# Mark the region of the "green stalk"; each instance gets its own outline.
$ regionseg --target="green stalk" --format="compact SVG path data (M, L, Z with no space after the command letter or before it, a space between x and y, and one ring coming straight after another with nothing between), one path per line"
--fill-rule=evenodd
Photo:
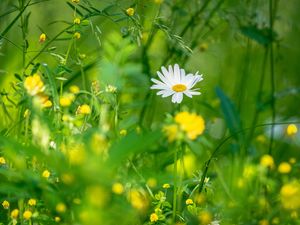
M174 179L173 177L174 181L173 196L173 214L172 212L173 217L173 221L175 224L176 220L177 203L177 188L178 190L177 183L177 168L178 152L178 146L177 144L176 149L174 155L174 164L173 173Z

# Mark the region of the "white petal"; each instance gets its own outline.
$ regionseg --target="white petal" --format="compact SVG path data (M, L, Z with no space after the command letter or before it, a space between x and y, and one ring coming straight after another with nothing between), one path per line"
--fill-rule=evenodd
M180 69L180 83L184 83L185 81L185 70L184 69Z
M177 94L177 103L181 103L183 99L183 94L184 93L180 92L178 93Z
M164 84L163 85L157 84L153 85L149 88L152 89L158 89L169 90L170 88Z
M178 64L175 64L174 67L174 78L175 82L180 83L180 69Z
M162 90L163 94L162 95L163 98L170 96L175 93L174 91L170 90Z
M165 77L169 77L170 75L167 69L163 66L162 65L161 69L163 73L163 74Z
M192 98L192 93L191 95L190 91L187 91L183 92L185 95L191 98Z
M169 71L170 76L173 76L174 74L172 65L169 65L169 69L168 67Z
M193 95L201 95L201 93L197 91L190 90L189 93Z
M163 85L164 83L156 79L152 78L151 77L151 81L155 83L156 84L158 84Z
M177 102L177 93L175 93L172 97L172 102L175 103Z
M157 73L160 79L167 85L171 87L172 86L168 78L169 77L166 77L158 71L157 72Z

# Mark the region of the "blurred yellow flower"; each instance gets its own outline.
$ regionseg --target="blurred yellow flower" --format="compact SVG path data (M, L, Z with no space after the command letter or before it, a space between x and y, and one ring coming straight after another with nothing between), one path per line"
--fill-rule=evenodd
M256 173L256 169L255 166L251 165L246 165L244 168L243 173L243 177L247 179L250 179L254 177Z
M60 97L59 102L62 107L67 107L71 105L73 100L74 100L74 95L72 94L64 94L64 95Z
M150 222L157 222L158 220L159 219L157 214L156 213L152 213L150 216Z
M24 84L24 86L27 91L29 95L33 96L44 91L45 87L43 82L38 74L34 74L33 76L29 76L25 79Z
M117 182L118 183L114 183L112 187L112 189L113 193L121 195L119 194L122 194L124 191L124 187L121 183Z
M31 198L30 200L29 198L28 205L33 206L37 205L36 204L36 199Z
M48 179L49 178L51 174L48 170L44 170L42 174L42 178L43 177Z
M6 200L5 199L2 203L2 205L4 209L8 209L10 207L10 203Z
M27 210L23 213L23 217L25 220L29 220L32 216L32 212L28 210Z
M178 135L178 126L174 124L170 125L167 125L163 127L163 130L167 137L169 142L173 142L175 139L176 141L176 139Z
M267 219L263 219L259 221L259 225L269 225L269 221Z
M148 204L147 198L139 191L136 189L134 189L130 191L129 196L129 200L132 206L137 209L140 210L145 210L147 208Z
M188 138L192 140L196 139L196 138L204 132L205 127L205 123L204 119L200 116L194 113L184 112L179 112L175 117L175 122L179 124L181 131L182 129L185 133L186 132Z
M268 154L264 155L263 155L260 160L260 164L265 167L272 169L273 169L275 165L273 157L270 155L266 155Z
M72 0L73 3L79 3L81 1L79 0Z
M61 221L61 218L57 216L54 218L55 222L57 222L57 223ZM78 0L78 1L79 1L80 0Z
M298 131L298 129L296 125L294 124L289 124L286 129L286 132L288 136L294 136Z
M196 194L194 200L195 198L195 202L198 204L203 204L206 200L206 198L204 194L202 193L198 194Z
M165 184L164 183L162 187L165 189L169 189L170 188L170 184L166 183Z
M46 38L46 34L44 33L42 33L39 38L39 42L41 43L45 42Z
M287 209L299 209L300 207L300 185L297 181L293 181L291 182L286 184L281 187L280 194L281 202L284 208Z
M190 205L194 203L192 199L188 198L190 199L187 199L185 203L187 204L185 205Z
M6 164L6 161L4 157L0 157L0 165L2 165Z
M68 185L72 184L73 183L75 179L73 174L67 173L63 173L61 176L61 178L62 182Z
M212 221L212 216L210 212L206 211L202 211L202 213L201 211L198 217L201 223L201 225L207 225L211 223Z
M128 8L126 11L126 14L129 16L133 16L135 12L136 11L132 8Z
M161 4L164 0L155 0L153 1L157 4Z
M70 163L70 164L75 165L80 165L84 163L86 159L86 153L83 145L82 144L78 144L71 147L68 151L68 156Z
M64 213L65 212L67 208L65 204L61 202L57 204L56 207L56 211L59 213Z
M127 130L126 129L122 129L121 131L120 129L120 133L119 131L120 136L126 136L127 134Z
M289 163L294 164L296 163L296 158L293 157L289 159Z
M77 108L77 114L81 114L86 115L91 114L91 109L89 105L85 104L82 105Z
M151 188L153 188L157 186L157 180L154 178L149 178L147 181L147 185Z
M97 207L105 207L107 204L110 198L110 195L107 190L103 187L99 185L95 185L93 186L89 186L86 190L86 195L87 199L92 206Z
M80 92L80 88L76 85L72 85L69 87L69 91L74 94L76 94Z
M47 108L48 108L52 107L53 103L49 100L45 100L47 101L43 103L42 106L42 107Z
M77 25L81 23L81 22L80 18L75 18L74 20L74 24L78 24Z
M74 38L76 39L80 39L81 37L81 33L79 32L75 32L73 35Z
M279 224L280 224L280 221L278 217L274 217L272 220L272 224L276 224L274 225Z
M283 174L286 174L291 172L292 168L290 164L286 162L281 162L283 163L280 163L278 167L278 171Z
M19 210L17 209L13 209L15 210L12 210L11 214L11 218L16 219L18 218L19 214Z

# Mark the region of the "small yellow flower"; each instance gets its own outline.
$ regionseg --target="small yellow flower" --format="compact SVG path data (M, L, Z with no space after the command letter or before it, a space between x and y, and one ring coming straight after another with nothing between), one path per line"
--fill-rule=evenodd
M161 4L164 0L155 0L153 1L157 4Z
M283 174L286 174L291 172L292 168L290 164L286 162L281 162L283 163L280 163L278 167L278 171Z
M192 140L196 139L196 138L204 132L205 128L205 123L204 119L200 116L194 113L184 112L179 112L175 117L175 122L179 124L181 131L182 129L185 133L186 132L188 138Z
M57 223L61 221L61 218L57 216L54 218L55 222L57 222ZM80 0L78 0L78 1L79 1Z
M140 191L136 189L132 189L130 193L129 194L129 200L131 204L135 209L140 210L142 211L146 209L148 205L148 201L146 197Z
M25 79L24 84L24 86L28 93L29 94L33 96L44 91L45 87L43 82L38 74L34 74L33 76L29 76Z
M163 127L163 130L167 137L169 142L171 142L175 141L178 135L178 126L174 124L170 125L167 125Z
M265 154L267 155L263 155L260 160L260 164L263 166L271 169L274 168L275 162L274 164L274 160L272 156Z
M29 220L32 216L32 212L28 210L27 210L23 213L23 217L25 220Z
M61 202L62 203L58 203L56 206L56 211L59 213L64 213L66 210L66 205L65 204Z
M165 184L164 183L162 187L165 189L169 189L170 188L170 184L166 183Z
M49 178L51 174L48 170L44 170L42 174L42 178L43 177L48 179Z
M67 107L71 105L73 100L74 100L74 96L71 94L66 94L62 96L61 96L59 100L60 105L63 107Z
M185 203L187 204L185 205L192 205L194 203L192 199L187 199Z
M76 4L80 2L80 0L72 0L72 3L76 3Z
M0 165L2 165L6 164L6 161L4 157L0 157Z
M207 43L203 43L201 44L200 44L199 48L201 52L203 52L207 50L208 48L208 44Z
M79 25L81 22L80 18L75 18L74 20L74 24L75 24Z
M294 164L296 163L296 158L293 157L289 159L289 163Z
M298 129L296 125L294 124L289 124L287 128L286 127L286 132L288 136L294 136L298 131Z
M89 105L86 104L82 104L84 105L79 106L77 110L77 114L82 114L86 115L91 114L91 109Z
M81 37L81 36L80 32L75 32L73 36L75 39L80 39Z
M158 220L159 219L157 214L156 213L152 213L150 216L150 222L157 222Z
M119 134L120 132L120 136L126 136L127 134L127 130L125 129L121 129L123 130L120 130Z
M17 209L13 209L15 210L12 210L11 214L11 218L16 219L18 218L19 214L19 210Z
M147 185L151 188L153 188L157 186L157 180L154 178L149 178L147 181Z
M199 215L199 217L198 217L202 225L207 225L211 223L212 221L212 217L211 213L206 211L202 211Z
M48 100L47 101L43 103L42 107L47 108L53 107L51 106L53 105L52 101Z
M76 85L73 85L69 87L70 92L74 94L78 94L80 92L80 88Z
M126 11L126 14L129 16L133 16L135 12L136 11L132 8L128 8Z
M46 41L46 37L47 38L45 33L42 33L39 38L39 42L42 43Z
M269 225L269 221L265 219L263 219L259 221L259 225Z
M118 183L114 183L112 187L113 194L114 193L119 195L122 194L124 191L124 186L120 183L116 182Z
M6 200L5 199L2 203L2 205L4 209L8 209L10 207L10 203Z
M31 198L30 200L29 198L28 205L33 206L37 205L36 204L36 199Z
M300 207L300 185L297 181L293 181L284 185L283 185L280 191L281 202L284 208L287 209L299 209Z

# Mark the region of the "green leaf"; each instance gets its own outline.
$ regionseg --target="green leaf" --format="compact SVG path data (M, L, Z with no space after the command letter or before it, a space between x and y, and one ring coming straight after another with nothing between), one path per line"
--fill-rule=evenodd
M274 31L272 34L272 31L268 28L266 28L260 29L255 26L245 26L240 28L242 33L249 38L253 40L262 45L267 45L271 43L274 39L275 35ZM273 40L272 38L273 36Z
M239 114L234 104L230 99L228 96L226 96L224 92L218 87L216 89L216 93L219 98L221 102L221 107L224 117L225 120L231 134L235 136L236 132L242 130L242 126Z

